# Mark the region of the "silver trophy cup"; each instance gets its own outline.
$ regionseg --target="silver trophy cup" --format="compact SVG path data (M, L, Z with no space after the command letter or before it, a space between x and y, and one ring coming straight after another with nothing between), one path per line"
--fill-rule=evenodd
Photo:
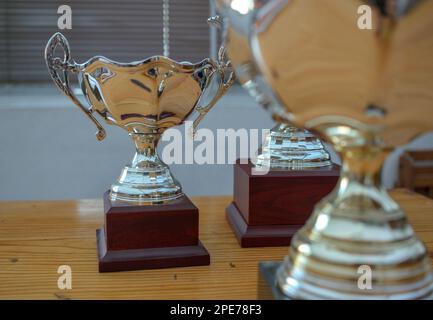
M207 59L195 64L184 62L180 63L163 56L154 56L144 60L130 63L119 63L100 56L96 56L81 64L71 59L68 42L62 34L56 33L49 39L45 52L45 58L51 77L62 92L76 104L97 127L96 137L101 141L105 136L105 131L94 115L99 115L107 124L119 126L127 131L136 146L136 153L131 163L124 167L118 180L111 186L110 197L112 201L125 201L133 203L164 203L178 198L183 195L180 185L172 175L167 165L161 161L156 151L158 141L165 130L181 124L188 119L194 120L193 125L194 130L203 118L232 84L233 79L229 64L223 60L224 50L220 50L219 62ZM85 107L76 97L70 87L69 73L77 74L82 93L89 103L89 107ZM218 89L206 105L201 104L202 98L211 85L215 87L215 82ZM58 47L63 50L63 58L55 57L55 52Z

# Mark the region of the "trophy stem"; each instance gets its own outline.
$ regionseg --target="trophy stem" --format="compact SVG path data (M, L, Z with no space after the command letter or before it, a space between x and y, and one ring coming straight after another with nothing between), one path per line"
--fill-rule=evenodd
M265 139L261 152L257 158L257 167L267 167L278 170L300 170L324 167L332 165L329 154L324 147L320 139L304 129L299 129L293 126L286 124L279 124L271 129L270 133Z
M136 148L136 152L131 165L135 167L148 168L156 167L164 165L160 159L156 151L157 145L160 138L160 134L129 133L132 138Z
M432 297L433 291L433 277L429 260L425 246L415 235L403 211L381 185L380 170L388 153L379 146L345 147L340 153L343 163L340 179L334 191L319 203L307 223L293 238L289 254L277 273L278 286L287 297L299 299L419 299Z
M160 133L129 133L136 147L136 152L130 165L125 166L117 182L111 186L110 197L111 201L123 201L138 204L153 204L166 203L183 196L183 192L179 183L172 175L167 165L161 161L156 151L156 148L161 135Z

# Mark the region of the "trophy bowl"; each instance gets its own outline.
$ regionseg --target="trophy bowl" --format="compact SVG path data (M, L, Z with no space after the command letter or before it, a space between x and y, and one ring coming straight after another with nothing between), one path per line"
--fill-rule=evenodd
M136 153L131 163L124 168L118 180L110 187L110 200L147 204L164 203L178 198L183 195L180 184L174 179L167 165L160 160L156 151L158 141L165 130L181 124L186 120L195 118L193 124L193 130L230 86L233 79L225 74L229 66L222 61L215 62L209 58L195 64L187 62L179 63L165 56L154 56L145 60L129 63L119 63L100 56L94 57L80 65L70 58L70 46L62 34L56 33L49 39L45 52L45 59L51 76L58 87L88 116L98 129L96 136L100 140L105 138L105 130L94 116L95 112L109 124L118 126L126 130L133 140L136 148ZM81 90L91 107L87 108L77 99L69 85L69 73L77 74ZM201 101L207 90L217 80L218 89L207 105L202 106ZM57 48L63 49L63 58L54 56Z
M431 298L433 293L433 276L426 248L414 233L402 209L389 195L381 183L381 169L384 161L393 148L433 129L433 7L433 1L415 0L320 0L259 0L241 1L220 0L221 12L231 32L236 33L236 16L248 16L243 27L250 31L240 38L250 46L252 58L279 101L277 115L283 114L299 127L311 130L331 143L339 154L343 163L341 177L334 191L317 205L308 223L293 237L289 254L277 272L276 285L286 298L307 299L412 299ZM371 271L372 282L370 286L359 285L363 267ZM236 37L231 36L226 44L230 58L230 47L236 47Z

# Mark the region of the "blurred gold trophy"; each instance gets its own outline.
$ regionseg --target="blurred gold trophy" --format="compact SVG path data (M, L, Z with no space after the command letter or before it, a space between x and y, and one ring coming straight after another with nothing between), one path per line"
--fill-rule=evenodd
M220 0L221 13L229 30L237 22L230 18L235 13L250 16L248 38L237 39L233 37L226 39L229 58L237 40L249 42L255 62L281 104L283 111L296 126L312 130L331 143L340 155L343 162L342 174L335 190L318 204L306 225L293 238L289 254L274 276L267 278L274 290L274 297L285 299L421 299L433 297L433 276L426 248L414 233L402 209L388 194L381 184L380 170L387 155L397 146L403 144L433 128L433 0L390 0L374 1L352 0L268 0L228 1ZM371 286L359 286L360 270L371 270ZM262 264L264 273L272 269L270 265Z
M101 141L105 136L105 131L94 115L99 115L106 123L121 127L131 136L136 148L136 153L131 163L123 169L119 178L104 195L105 221L105 228L98 230L99 267L100 271L116 271L138 269L209 264L209 255L198 239L198 210L183 192L180 185L173 177L167 165L161 161L156 151L158 141L165 130L183 123L188 119L194 119L193 130L227 90L233 82L230 66L223 60L216 61L207 59L195 64L187 62L179 63L165 56L154 56L144 60L130 63L119 63L100 56L94 57L84 63L80 64L71 59L69 45L63 34L57 33L49 39L45 52L45 57L50 74L56 84L90 119L98 128L97 137ZM77 74L83 95L91 106L86 108L74 94L69 82L69 73ZM63 57L56 57L56 49L61 50ZM203 102L205 96L211 96L207 104ZM223 47L220 51L220 59L225 55ZM216 89L212 96L209 92L211 87Z

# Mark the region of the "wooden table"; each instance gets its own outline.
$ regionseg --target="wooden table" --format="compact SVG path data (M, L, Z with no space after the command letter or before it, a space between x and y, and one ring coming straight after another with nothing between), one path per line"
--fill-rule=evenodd
M231 197L197 197L192 199L199 208L201 216L200 227L201 239L211 254L211 265L203 267L180 268L99 274L97 269L95 229L102 224L102 200L22 202L0 202L0 298L51 299L228 299L255 299L257 294L257 265L260 260L281 260L287 251L287 247L241 249L226 222L223 209L231 202ZM433 252L433 201L404 190L392 192L393 197L406 209L410 220L418 234L427 245L430 253ZM57 288L58 275L57 270L60 265L69 265L72 269L72 290L61 290Z

